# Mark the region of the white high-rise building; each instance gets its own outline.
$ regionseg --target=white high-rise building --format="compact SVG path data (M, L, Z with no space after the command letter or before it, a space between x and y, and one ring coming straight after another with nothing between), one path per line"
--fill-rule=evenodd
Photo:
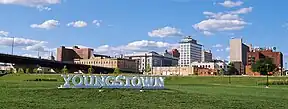
M201 61L202 53L202 45L197 43L197 40L191 38L193 37L190 36L188 36L186 37L180 41L180 56L179 65L182 66L190 66L191 63L196 61L200 62Z

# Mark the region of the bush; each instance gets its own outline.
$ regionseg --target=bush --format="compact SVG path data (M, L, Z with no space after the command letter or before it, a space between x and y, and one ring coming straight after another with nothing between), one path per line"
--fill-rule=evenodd
M288 85L288 80L270 80L269 82L268 80L268 85ZM259 83L257 84L259 85L266 85L266 82L261 82Z
M40 79L38 77L37 79L25 80L28 81L57 81L57 79L53 78Z

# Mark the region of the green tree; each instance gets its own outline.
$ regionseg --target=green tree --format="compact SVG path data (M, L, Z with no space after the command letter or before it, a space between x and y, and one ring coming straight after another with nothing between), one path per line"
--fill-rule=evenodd
M113 74L117 74L115 75L120 74L122 73L119 68L115 68Z
M150 72L151 70L151 68L149 64L147 64L145 68L145 72Z
M238 71L235 67L233 63L229 63L228 68L227 75L232 75L237 73Z
M219 72L219 75L224 75L225 73L225 71L222 67Z
M88 67L88 74L90 74L90 75L95 71L92 66L92 64L89 69Z
M68 74L69 71L66 67L65 65L64 68L60 71L64 74Z
M257 63L252 64L251 70L254 72L258 72L262 75L266 75L269 73L267 72L272 72L276 69L276 65L274 64L273 63L272 59L270 58L265 58L261 59L257 61L255 62Z

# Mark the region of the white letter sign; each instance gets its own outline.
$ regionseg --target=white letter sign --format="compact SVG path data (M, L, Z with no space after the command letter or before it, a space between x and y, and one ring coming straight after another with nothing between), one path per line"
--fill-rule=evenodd
M121 76L123 75L115 76L95 75L60 75L63 77L64 81L64 85L62 85L59 87L57 88L124 88L143 89L164 89L164 77L148 76L150 77L140 76L142 77L136 76Z

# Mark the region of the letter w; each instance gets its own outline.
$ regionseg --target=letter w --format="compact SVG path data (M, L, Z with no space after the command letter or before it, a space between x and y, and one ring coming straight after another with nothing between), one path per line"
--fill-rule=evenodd
M149 87L154 85L154 78L152 77L141 77L142 81L144 87Z

